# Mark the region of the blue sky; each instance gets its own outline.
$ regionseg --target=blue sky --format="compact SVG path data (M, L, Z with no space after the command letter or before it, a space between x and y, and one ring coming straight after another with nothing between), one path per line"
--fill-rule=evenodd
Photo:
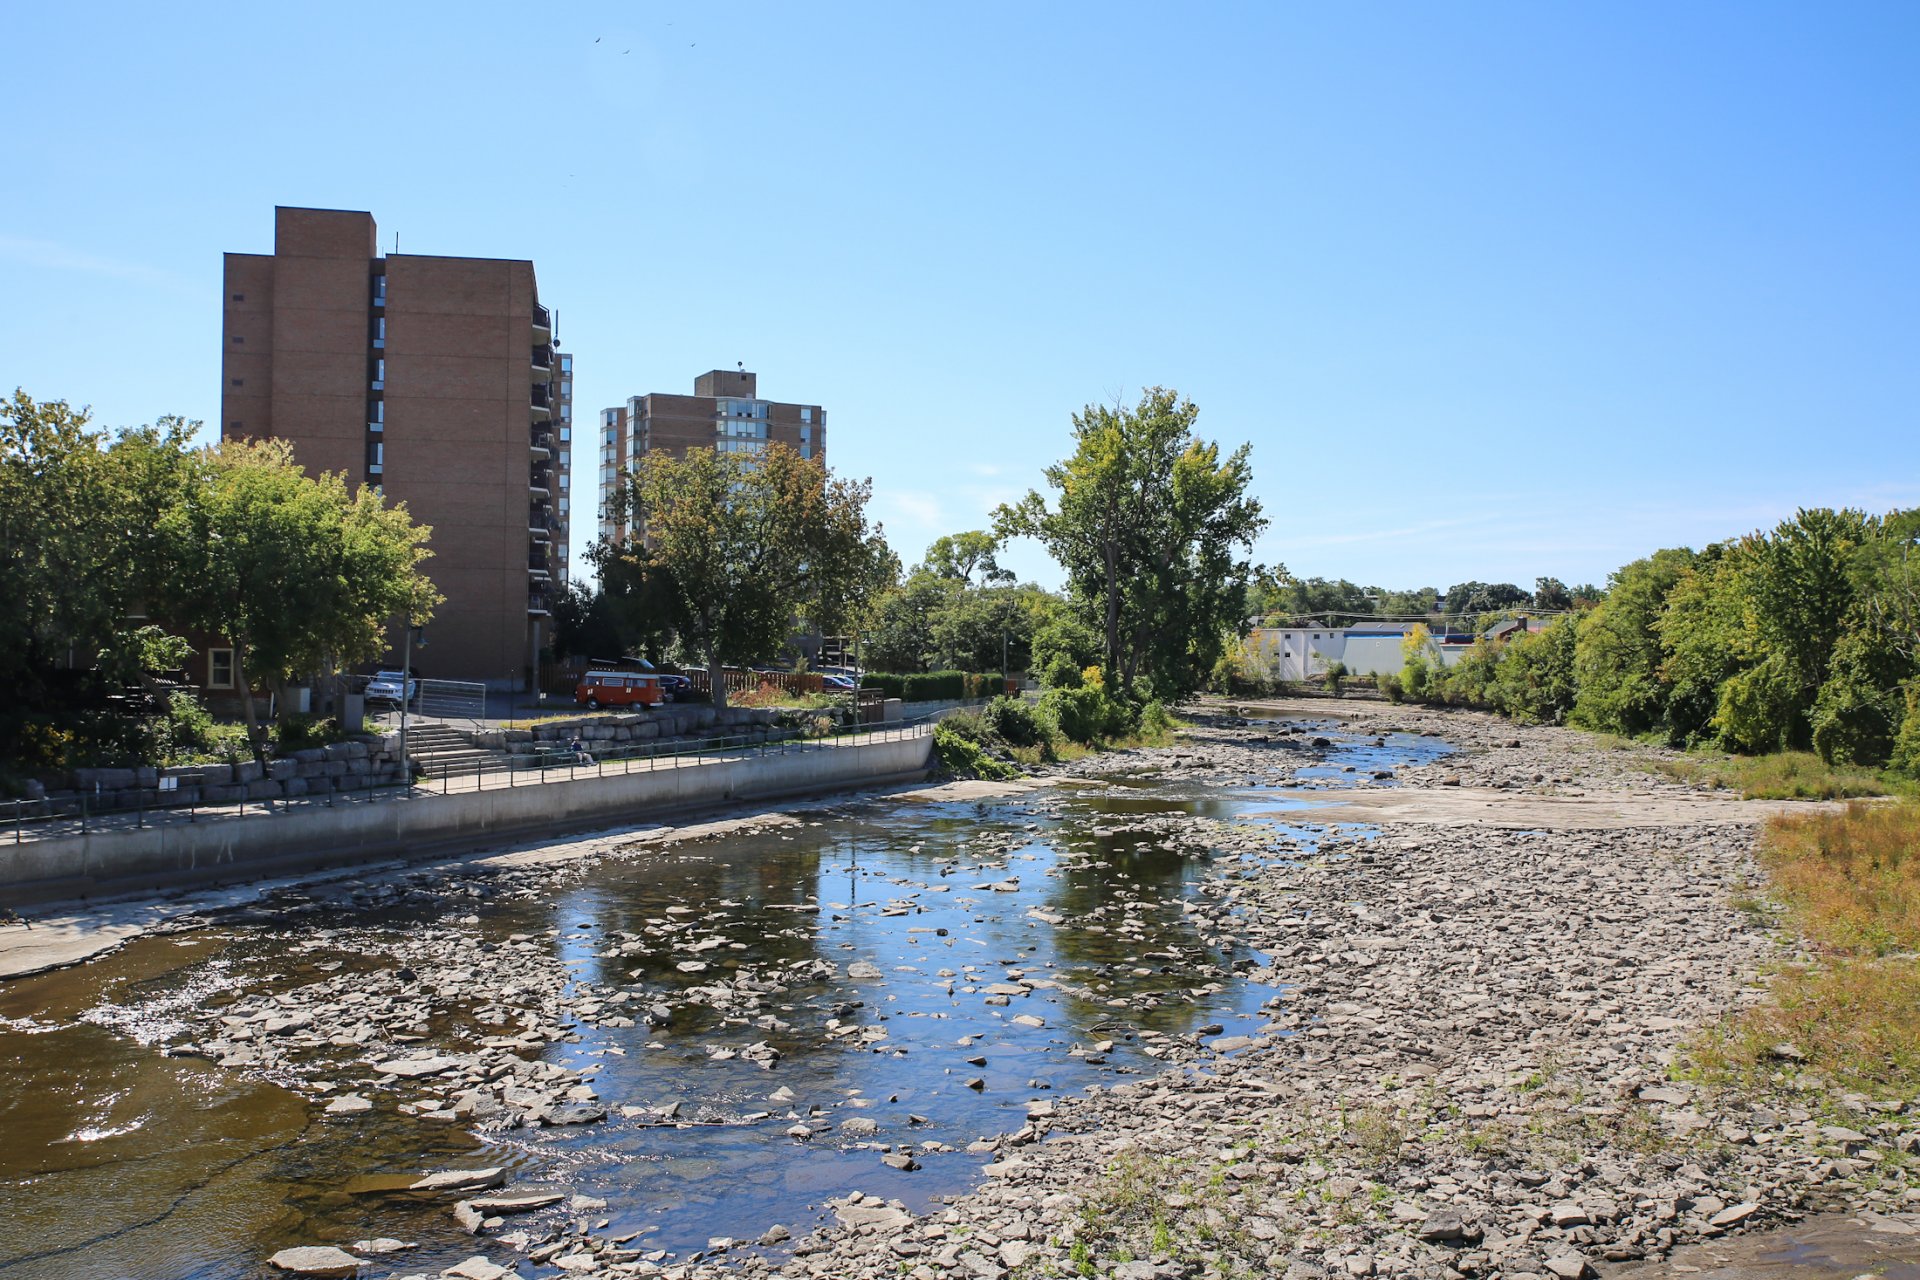
M1273 522L1258 554L1296 571L1398 586L1553 576L1588 581L1659 545L1698 544L1774 522L1800 505L1920 505L1920 5L1737 3L1670 5L611 4L11 6L0 25L10 58L0 254L8 387L91 404L105 424L218 414L221 251L269 251L275 203L369 209L408 252L532 258L576 362L578 414L744 361L769 397L826 405L832 465L875 480L875 510L909 562L938 534L977 526L1066 452L1073 410L1164 383L1194 398L1205 437L1252 444L1256 487ZM1008 560L1050 586L1057 575L1030 544Z

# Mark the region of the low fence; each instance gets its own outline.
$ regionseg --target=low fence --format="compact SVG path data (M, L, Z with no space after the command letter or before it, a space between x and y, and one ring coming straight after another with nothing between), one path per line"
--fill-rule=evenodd
M769 672L723 669L722 676L724 687L729 696L754 692L766 685L791 695L801 696L820 693L823 688L823 677L815 673ZM712 689L710 673L704 670L694 670L683 673L691 680L694 694L710 698Z
M477 723L487 717L487 691L484 683L422 678L414 678L410 714L435 719L460 719ZM348 692L364 694L373 677L352 676L345 679ZM385 706L368 705L365 709L370 714L385 710ZM388 704L397 709L397 703Z

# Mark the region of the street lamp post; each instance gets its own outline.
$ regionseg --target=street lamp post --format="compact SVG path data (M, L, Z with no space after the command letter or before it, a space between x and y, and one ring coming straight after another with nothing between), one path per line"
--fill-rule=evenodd
M403 660L400 679L401 707L400 714L399 753L404 785L411 788L412 780L408 744L409 709L415 688L411 663L411 653L416 629L409 614L406 621L403 643ZM424 647L424 638L420 641Z

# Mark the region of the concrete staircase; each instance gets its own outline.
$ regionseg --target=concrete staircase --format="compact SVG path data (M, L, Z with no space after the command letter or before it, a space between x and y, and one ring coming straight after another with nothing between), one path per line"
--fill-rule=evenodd
M430 721L410 721L407 734L407 750L410 758L425 767L430 775L471 773L478 767L491 769L507 767L509 758L505 753L474 745L468 735L441 723Z

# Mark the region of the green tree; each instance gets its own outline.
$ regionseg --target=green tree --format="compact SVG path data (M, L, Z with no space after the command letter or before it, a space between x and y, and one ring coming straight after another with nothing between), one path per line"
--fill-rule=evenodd
M862 659L869 670L911 673L933 670L938 648L935 631L940 618L963 589L961 582L920 568L883 594L862 637Z
M997 535L1036 537L1064 569L1071 597L1101 634L1107 679L1130 691L1136 677L1146 677L1163 697L1195 689L1219 659L1227 630L1242 627L1252 564L1244 557L1266 524L1257 500L1246 495L1251 476L1246 444L1222 460L1218 446L1193 437L1198 408L1172 390L1154 387L1133 408L1090 406L1073 417L1074 454L1046 471L1047 482L1059 494L1054 508L1036 491L996 512Z
M430 528L414 525L404 505L388 507L379 493L365 486L350 494L342 474L305 475L286 441L227 441L197 455L193 480L159 522L168 560L165 615L225 638L233 647L236 682L256 759L265 755L250 692L256 679L278 684L297 673L322 673L372 659L387 649L387 627L398 618L424 623L442 598L422 570Z
M1668 594L1697 558L1689 548L1671 548L1630 563L1609 576L1610 587L1602 601L1579 617L1575 661L1578 696L1572 719L1585 727L1629 735L1647 732L1661 726L1666 716L1667 686L1658 673L1664 657L1656 624L1666 609Z
M1553 577L1538 577L1531 602L1533 608L1542 611L1566 611L1572 609L1574 605L1572 594L1563 582Z
M1029 670L1048 688L1072 688L1081 686L1083 670L1100 662L1101 636L1081 618L1079 611L1064 602L1053 601L1042 612L1031 640Z
M1740 582L1742 561L1723 543L1706 548L1691 565L1681 570L1666 595L1664 610L1652 624L1658 634L1662 656L1656 677L1666 690L1665 718L1670 742L1686 746L1712 738L1723 685L1740 669L1744 589Z
M1443 605L1448 614L1474 616L1495 613L1529 604L1533 597L1512 583L1490 583L1470 581L1450 586L1444 594Z
M974 572L979 571L982 585L999 582L1012 582L1014 575L998 566L995 556L1000 541L985 531L967 531L938 538L928 549L924 562L925 570L939 577L959 580L971 586Z
M1795 746L1807 746L1810 740L1810 713L1859 598L1859 581L1854 570L1861 552L1878 534L1878 523L1856 510L1801 509L1793 520L1782 522L1770 536L1750 535L1741 544L1752 570L1743 578L1748 594L1747 630L1756 656L1780 663L1789 693L1787 739Z
M1557 618L1541 631L1519 634L1502 645L1490 693L1493 704L1503 714L1524 722L1562 724L1575 704L1576 680L1576 622L1570 615Z
M834 477L822 463L777 444L754 456L694 448L678 459L663 452L648 453L617 496L637 534L617 554L652 580L680 642L710 671L715 705L725 706L723 664L747 662L777 651L798 621L830 634L866 620L881 591L898 576L898 561L865 514L872 486Z
M147 616L165 570L157 532L161 515L176 502L189 474L186 440L197 425L171 416L154 425L109 435L89 430L88 412L58 401L39 403L18 389L0 410L0 691L0 705L18 706L42 699L50 670L71 660L84 667L109 654L112 679L132 679L147 668L142 663L177 660L178 641L165 642Z

